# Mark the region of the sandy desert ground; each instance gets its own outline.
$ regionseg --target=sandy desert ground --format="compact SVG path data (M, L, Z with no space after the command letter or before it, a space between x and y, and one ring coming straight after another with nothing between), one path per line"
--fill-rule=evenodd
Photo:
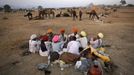
M44 75L44 72L38 71L36 67L37 64L41 63L45 63L47 62L47 58L46 57L42 57L37 54L33 54L26 56L21 56L21 55L26 49L21 47L24 45L28 42L30 35L34 33L39 34L45 34L48 28L52 28L55 33L58 33L60 28L65 28L68 35L71 31L71 28L75 26L75 27L79 28L79 31L84 30L90 35L88 36L94 36L99 32L100 32L104 33L105 37L104 38L104 43L112 46L107 48L107 51L111 57L113 61L118 67L115 71L115 72L111 74L106 74L109 75L134 75L134 48L134 7L121 7L123 8L119 8L117 12L113 13L109 16L108 17L103 19L104 20L103 24L102 22L95 22L91 20L88 20L88 18L85 14L82 21L77 20L73 22L72 18L68 17L69 18L62 17L53 19L39 20L32 20L30 21L26 18L24 16L25 13L8 13L6 14L2 12L0 12L0 75ZM52 72L51 75L82 75L82 73L78 72L77 72L71 67L72 68L67 68L63 71L60 71L60 68L57 66L53 66L51 69ZM2 19L4 18L5 16L9 18L6 20ZM17 62L16 65L12 63Z

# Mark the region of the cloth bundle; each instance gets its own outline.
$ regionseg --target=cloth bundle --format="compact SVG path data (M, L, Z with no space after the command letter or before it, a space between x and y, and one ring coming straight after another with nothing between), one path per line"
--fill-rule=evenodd
M80 56L78 55L67 52L65 52L61 54L60 59L61 60L65 62L67 64L69 64L75 62L79 59Z

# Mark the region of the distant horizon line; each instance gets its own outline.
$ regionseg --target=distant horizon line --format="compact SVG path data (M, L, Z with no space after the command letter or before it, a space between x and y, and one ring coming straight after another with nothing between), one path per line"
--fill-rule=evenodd
M83 5L83 6L59 6L59 7L50 7L49 5L48 7L42 5L38 5L38 6L27 6L28 7L14 6L9 4L5 4L5 5L8 5L11 6L11 8L13 8L13 9L20 9L20 8L23 8L23 9L31 9L31 8L35 8L35 9L38 8L38 6L42 6L43 8L76 8L76 7L88 7L90 4L87 5ZM104 5L104 6L107 6L110 5L111 6L111 5L115 5L115 4L94 4L94 5ZM4 5L0 5L0 7L4 7ZM116 4L116 5L120 5L120 4ZM92 4L92 3L91 3Z

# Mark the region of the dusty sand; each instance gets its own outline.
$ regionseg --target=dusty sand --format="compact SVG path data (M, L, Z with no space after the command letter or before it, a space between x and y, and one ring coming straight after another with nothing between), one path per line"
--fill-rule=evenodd
M80 29L79 30L79 31L84 30L91 36L95 36L98 32L101 32L105 34L104 40L105 44L111 45L111 47L107 48L107 51L111 57L113 61L118 67L115 72L116 73L110 74L107 75L134 75L134 63L133 65L134 59L134 32L134 8L130 8L126 7L128 8L119 8L117 12L113 13L109 16L106 18L104 18L104 23L100 22L95 22L87 19L89 18L85 15L84 14L84 19L81 21L77 21L79 20L73 21L71 17L67 18L63 17L59 18L43 20L32 20L30 21L26 18L24 16L25 13L9 13L5 14L2 12L0 12L0 75L44 75L44 73L39 71L36 69L36 65L40 63L44 63L48 62L46 57L42 57L37 54L33 54L26 56L21 57L22 51L23 53L25 49L20 48L20 46L21 46L27 42L31 34L35 33L38 34L43 34L47 31L48 27L53 29L55 33L58 33L60 28L65 28L67 34L71 32L71 28L74 26ZM60 71L60 67L56 66L52 67L52 71L51 75L83 75L79 72L76 72L72 67L70 68L65 69L64 71ZM5 20L1 19L5 16L9 16L7 20ZM11 64L16 61L18 61L19 62L15 65Z

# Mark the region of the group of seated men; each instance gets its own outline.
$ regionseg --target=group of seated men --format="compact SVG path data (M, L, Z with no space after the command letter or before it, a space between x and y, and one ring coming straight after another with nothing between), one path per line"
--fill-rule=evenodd
M51 63L57 60L62 60L59 62L64 63L77 62L75 61L80 60L80 57L91 58L95 60L96 60L93 56L96 56L103 60L101 61L108 62L110 61L109 57L105 55L104 50L99 50L97 49L101 49L103 41L102 40L104 36L102 33L98 33L96 37L89 37L85 31L80 31L82 32L78 33L78 29L76 28L72 28L72 33L68 35L66 34L65 29L64 30L63 28L58 31L61 33L57 34L54 34L52 29L48 29L46 34L45 35L37 36L36 34L32 34L29 41L29 51L32 53L39 53L40 56L48 56L49 60L48 58L49 63ZM88 54L92 54L92 57L90 55Z

